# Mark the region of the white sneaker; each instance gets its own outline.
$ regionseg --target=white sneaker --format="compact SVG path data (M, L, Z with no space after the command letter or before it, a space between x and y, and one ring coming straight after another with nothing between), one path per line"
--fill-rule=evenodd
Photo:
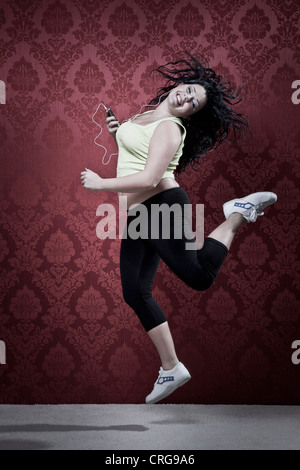
M165 371L161 366L157 382L155 382L153 391L146 398L146 403L151 404L155 403L165 398L175 391L179 387L183 385L191 379L191 375L185 367L180 361L173 369Z
M258 216L264 215L263 210L268 206L276 202L277 200L277 195L272 192L257 192L240 199L234 199L225 203L223 207L224 214L226 219L233 213L237 212L243 215L247 222L255 222Z

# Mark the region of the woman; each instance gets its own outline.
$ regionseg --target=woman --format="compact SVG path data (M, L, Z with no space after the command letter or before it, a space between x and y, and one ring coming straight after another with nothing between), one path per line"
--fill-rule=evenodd
M106 125L111 135L115 138L119 148L117 177L104 179L87 169L81 173L82 184L86 189L95 190L114 191L127 198L128 219L121 245L120 261L121 277L124 300L135 311L158 351L162 366L152 392L146 398L146 403L156 403L169 395L191 378L189 372L178 359L167 320L161 308L152 297L152 286L161 258L184 283L198 291L206 290L212 285L226 257L235 235L244 223L256 221L257 217L263 215L264 208L276 201L278 196L270 192L258 192L243 198L230 201L222 205L226 220L207 237L202 248L198 251L196 243L193 250L186 250L186 242L191 240L189 222L183 210L173 219L169 237L164 237L162 227L153 227L152 213L155 204L181 207L190 203L187 194L174 179L174 173L182 173L188 165L195 166L200 157L224 141L231 132L235 140L249 128L246 117L233 111L232 106L241 100L240 89L236 91L206 64L187 53L186 58L160 67L158 71L168 82L159 90L158 95L148 104L156 109L137 115L121 125L114 116L106 115ZM138 215L147 233L145 237L128 236L128 228ZM151 237L153 228L158 228L159 237ZM175 237L176 229L181 229L181 238ZM142 206L148 210L141 211Z

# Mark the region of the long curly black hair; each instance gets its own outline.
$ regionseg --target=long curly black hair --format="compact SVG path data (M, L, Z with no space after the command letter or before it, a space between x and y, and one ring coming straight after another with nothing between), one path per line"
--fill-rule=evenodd
M210 68L206 59L201 56L201 62L189 53L185 52L186 57L159 67L151 72L159 72L167 81L165 85L158 90L157 96L150 101L149 105L153 106L158 103L164 101L171 90L181 84L189 83L202 85L206 91L207 100L205 106L187 119L182 119L187 132L182 155L175 171L176 175L184 172L187 167L191 165L194 170L200 158L213 149L218 147L221 143L227 140L230 134L234 134L232 142L236 142L241 136L245 136L248 130L251 131L246 114L239 114L232 109L232 106L237 104L245 97L242 95L243 85L235 89L230 82Z

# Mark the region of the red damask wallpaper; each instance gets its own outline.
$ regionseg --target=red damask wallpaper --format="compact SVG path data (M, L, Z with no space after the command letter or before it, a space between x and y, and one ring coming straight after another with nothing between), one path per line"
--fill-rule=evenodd
M189 171L176 180L189 193L192 204L205 204L205 235L223 220L222 203L231 198L266 189L278 193L278 202L256 223L241 229L215 285L203 294L187 287L162 263L154 285L154 295L167 315L180 358L190 370L193 380L166 400L170 403L239 403L300 404L300 361L291 344L300 338L299 271L299 159L300 67L299 0L293 0L156 0L2 0L0 7L0 92L1 210L0 256L1 268L0 339L6 346L6 355L0 359L0 403L143 403L155 380L160 365L152 344L132 310L122 300L119 266L120 240L100 240L97 236L97 207L104 202L117 205L117 194L85 191L81 185L80 174L86 166L104 177L115 177L117 157L113 156L109 165L102 165L103 150L93 143L100 129L90 119L101 101L111 107L120 120L128 118L146 104L161 84L158 76L148 76L152 69L173 59L179 50L203 53L217 71L225 74L236 86L243 82L248 91L247 97L239 106L240 111L248 114L253 132L252 140L234 145L226 144L203 159L197 172ZM98 142L108 147L109 155L117 150L105 128ZM99 109L97 121L104 123L104 113Z

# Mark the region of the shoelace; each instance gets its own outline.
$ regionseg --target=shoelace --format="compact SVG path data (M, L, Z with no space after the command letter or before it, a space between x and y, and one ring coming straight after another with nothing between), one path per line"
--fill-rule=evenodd
M162 375L164 371L162 367L160 367L159 372L158 378L157 379L154 384L154 387L156 385Z
M246 220L248 220L248 222L254 222L258 219L256 218L265 214L264 213L260 211L262 207L262 206L260 203L258 206L252 207L245 212L244 216L246 216Z

